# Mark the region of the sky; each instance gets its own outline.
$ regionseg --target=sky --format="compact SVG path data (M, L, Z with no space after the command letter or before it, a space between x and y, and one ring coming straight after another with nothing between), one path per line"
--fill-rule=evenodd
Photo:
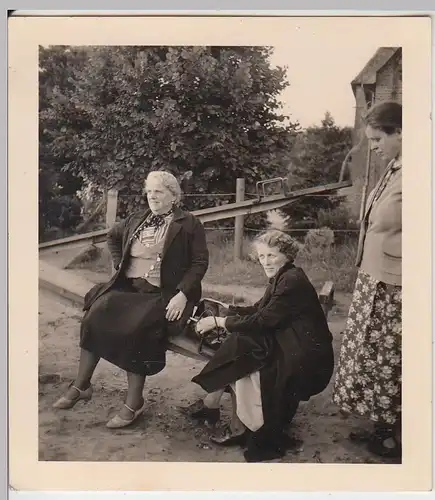
M306 127L319 124L327 110L331 113L337 125L344 126L354 126L355 101L350 83L366 64L379 46L368 45L360 40L348 39L346 45L340 48L336 46L332 47L327 43L323 44L306 44L302 50L287 49L289 47L275 46L271 61L273 66L288 66L287 73L287 78L290 84L281 95L284 106L283 110L285 114L290 114L291 121L298 121L302 127Z

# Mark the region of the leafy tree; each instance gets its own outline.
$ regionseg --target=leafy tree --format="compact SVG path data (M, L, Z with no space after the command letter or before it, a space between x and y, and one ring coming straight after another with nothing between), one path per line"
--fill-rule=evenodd
M121 211L129 211L143 203L143 182L149 170L168 169L179 177L190 170L192 177L183 181L186 192L212 193L233 192L236 176L244 176L249 190L257 180L273 177L286 165L298 125L281 114L280 92L288 85L285 68L272 68L270 64L271 47L90 47L71 49L74 59L63 71L63 81L55 86L48 107L42 111L42 119L49 124L51 120L58 125L49 127L49 154L64 161L64 170L104 188L118 187L124 204ZM215 198L186 198L186 206L191 209L219 204Z
M330 113L326 112L320 126L312 126L299 133L290 154L289 175L292 190L300 189L338 182L342 163L347 153L352 147L351 127L340 127L336 125L334 120ZM302 226L311 220L316 226L319 211L332 210L340 204L342 198L336 195L327 195L303 198L300 202L283 209L295 221L299 221Z
M80 222L80 203L75 194L82 186L82 179L69 172L62 170L64 166L70 162L72 158L67 155L68 150L60 151L53 149L53 138L63 133L68 138L67 132L75 129L79 131L82 126L80 118L66 101L62 93L66 90L70 91L74 88L69 80L71 67L83 65L86 55L83 50L61 46L45 48L40 47L39 56L39 201L39 232L41 238L53 228L65 230L73 227Z

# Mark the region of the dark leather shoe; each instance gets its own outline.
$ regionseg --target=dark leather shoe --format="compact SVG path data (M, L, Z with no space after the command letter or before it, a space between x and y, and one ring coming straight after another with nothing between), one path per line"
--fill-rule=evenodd
M244 453L244 457L247 462L257 462L268 461L284 457L288 449L294 449L302 444L302 441L283 432L267 432L267 428L260 428L259 430L252 434L245 452Z
M281 458L285 456L285 449L265 449L253 447L249 447L244 453L245 461L251 463L256 462L260 462L273 460Z
M246 430L241 434L233 434L229 428L226 428L221 436L211 436L210 441L221 446L227 446L225 447L234 446L244 446L246 443L250 433Z
M384 438L380 437L369 442L368 441L367 447L368 451L380 457L384 458L397 459L401 459L402 453L401 445L398 441L394 436L388 436ZM393 447L388 447L385 442L389 439L391 439L393 443Z
M199 400L192 404L187 407L179 407L180 411L192 418L196 420L206 421L212 424L216 424L220 419L220 408L208 408L204 405L203 400Z

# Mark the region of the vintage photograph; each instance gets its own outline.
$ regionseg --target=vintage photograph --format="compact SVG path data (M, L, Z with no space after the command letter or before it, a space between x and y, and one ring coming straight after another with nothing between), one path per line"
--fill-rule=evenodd
M313 44L301 60L300 47L258 46L39 45L39 461L247 462L401 464L402 362L402 47L369 45L366 40L342 40L349 58L343 58L343 50Z

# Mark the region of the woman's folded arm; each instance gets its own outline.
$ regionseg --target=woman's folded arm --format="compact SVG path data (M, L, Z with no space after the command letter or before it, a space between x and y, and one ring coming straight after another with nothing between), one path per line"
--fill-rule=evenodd
M238 316L236 315L242 316L251 315L257 312L260 301L259 301L254 304L250 306L236 306L230 305L228 309L227 316Z

